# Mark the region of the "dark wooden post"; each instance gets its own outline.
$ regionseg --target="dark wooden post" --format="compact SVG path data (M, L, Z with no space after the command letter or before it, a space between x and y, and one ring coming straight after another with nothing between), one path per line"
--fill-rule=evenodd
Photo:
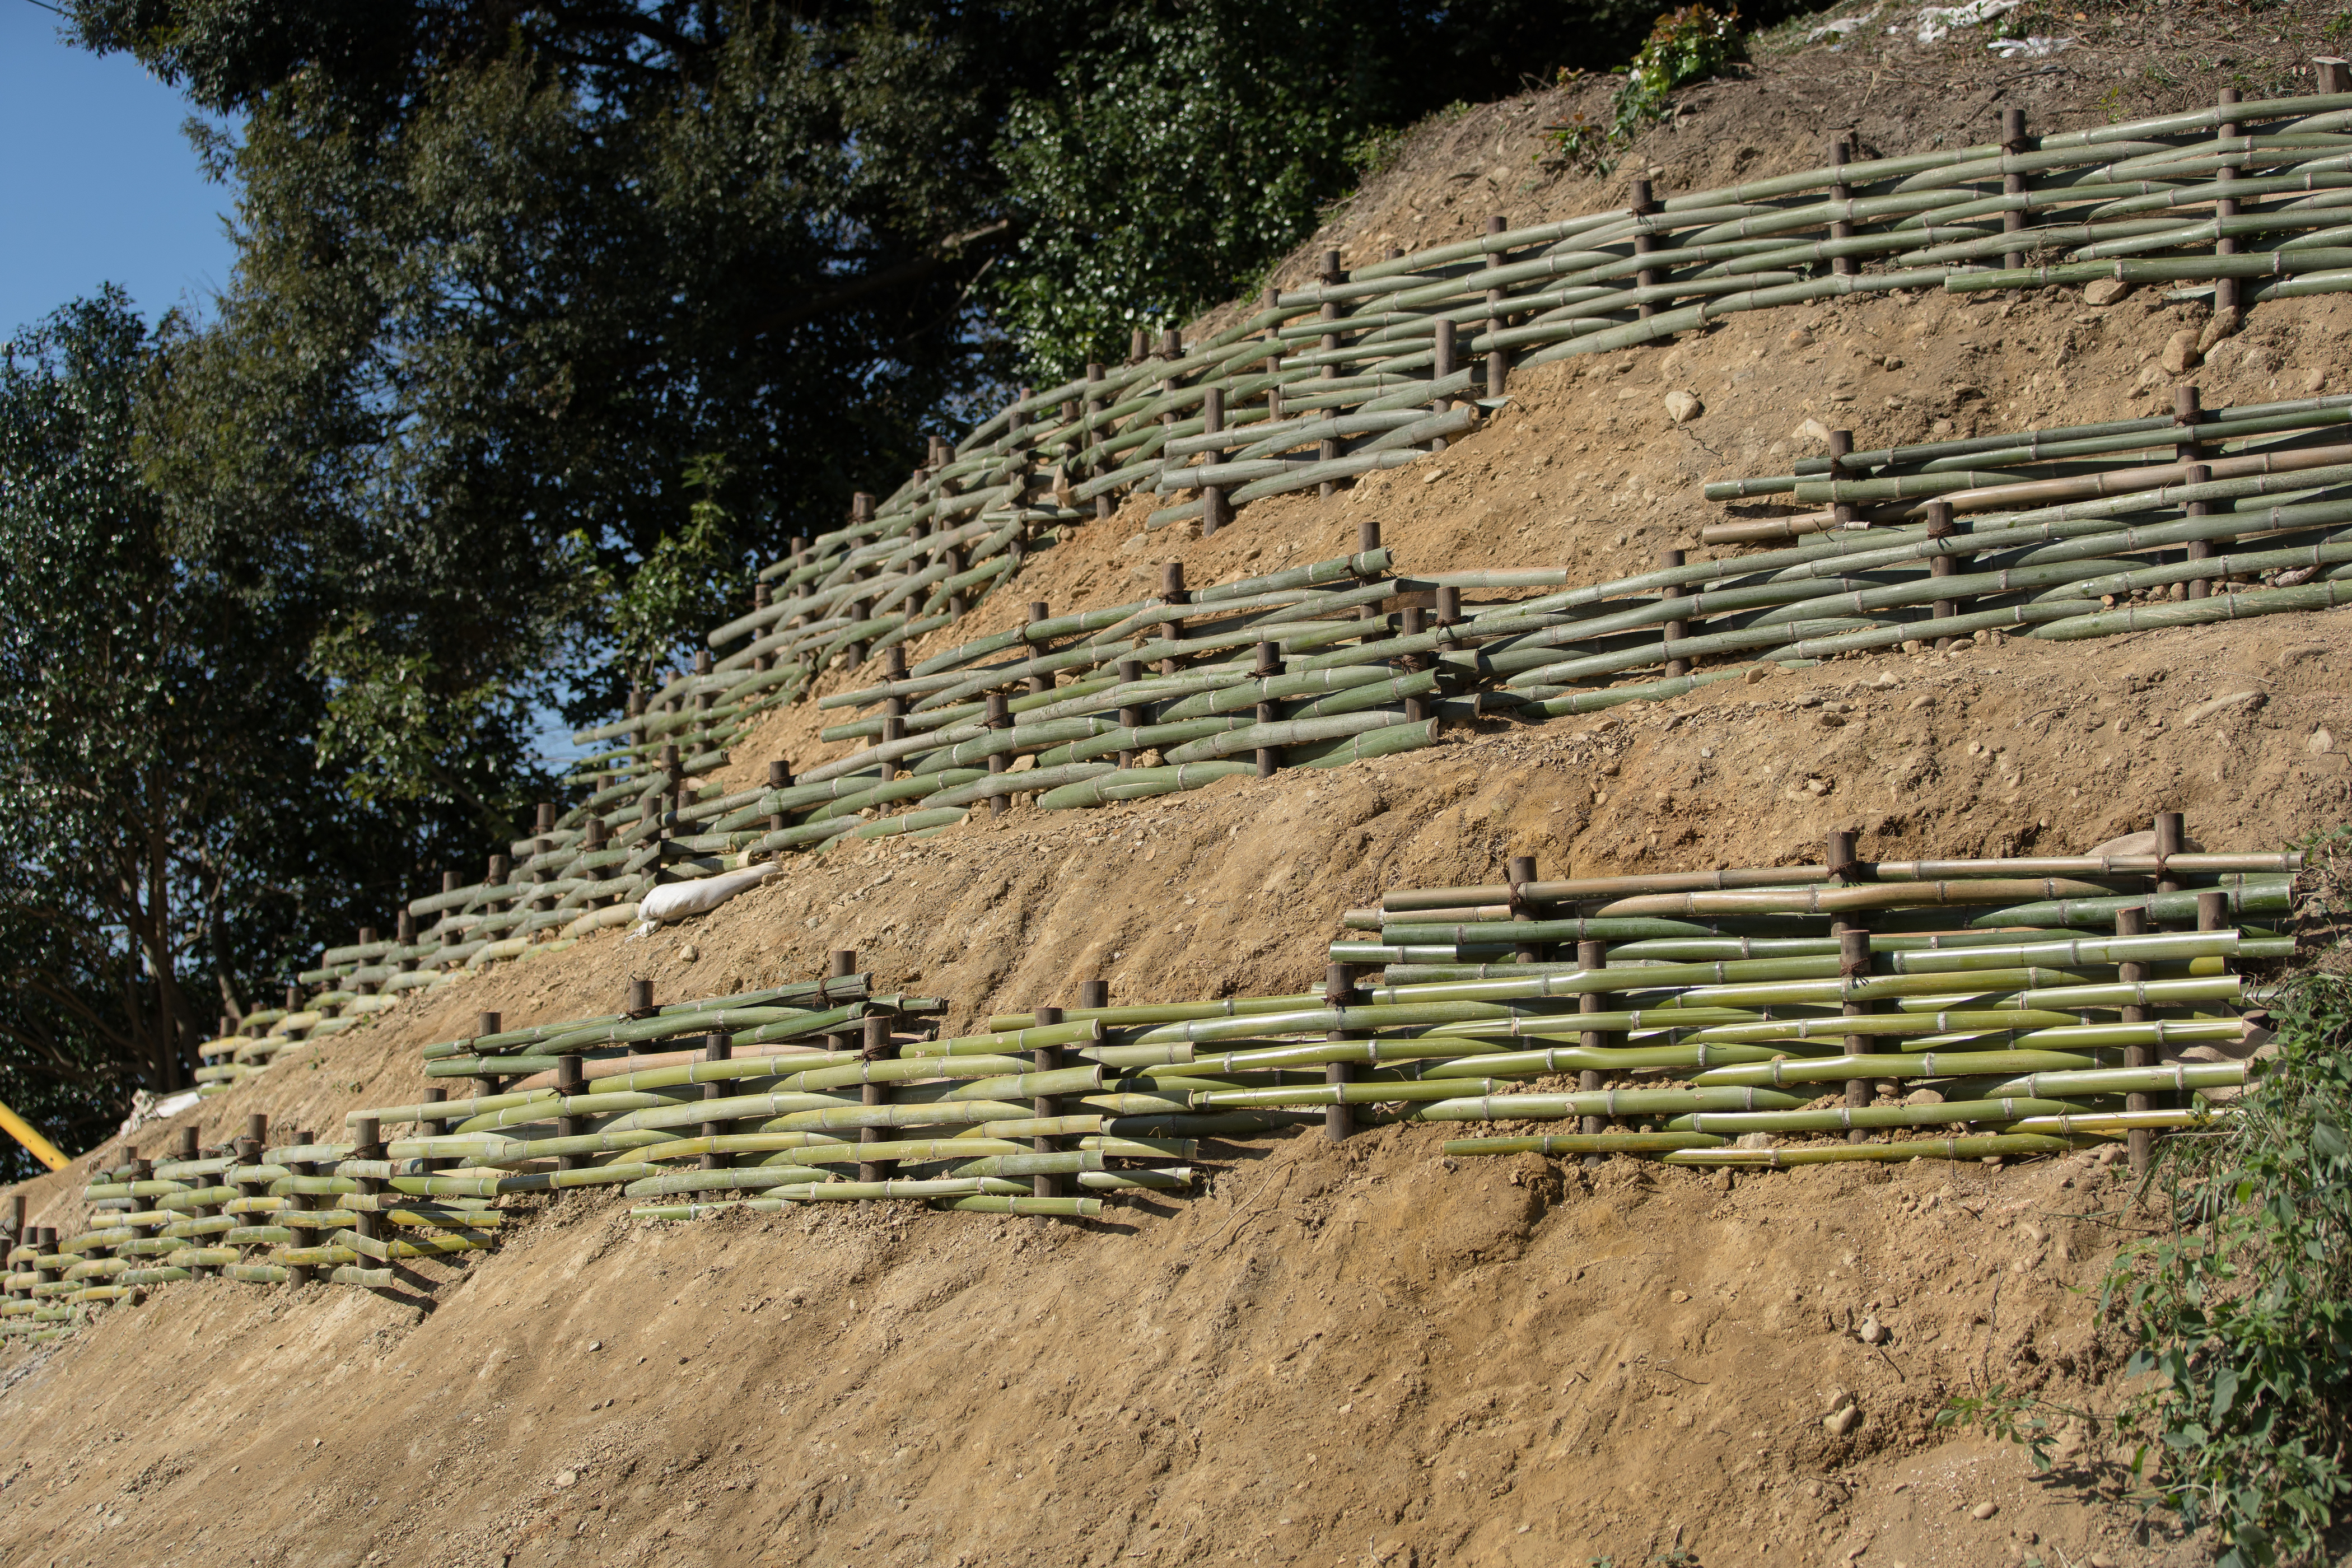
M1182 562L1170 562L1163 564L1160 599L1168 605L1188 605L1192 598L1185 585L1185 573ZM1171 643L1180 642L1183 639L1183 621L1180 618L1164 622L1161 627L1161 639ZM1160 660L1160 674L1171 677L1179 672L1180 661L1174 656Z
M487 1097L500 1093L504 1079L492 1072L478 1072L472 1081L477 1097ZM476 1040L500 1033L502 1029L502 1016L499 1013L485 1011L478 1014ZM478 1047L475 1055L480 1058Z
M1664 623L1663 641L1668 653L1664 667L1668 677L1685 677L1692 668L1690 659L1677 656L1674 651L1675 645L1688 636L1688 621L1678 616ZM1664 551L1659 557L1659 566L1668 569L1678 568L1685 564L1685 552L1677 549ZM1679 600L1685 595L1682 585L1673 584L1660 590L1660 598L1671 601Z
M1643 178L1631 180L1629 209L1637 219L1644 218L1657 212L1651 182ZM1638 257L1654 253L1658 247L1656 237L1645 225L1638 225L1633 242L1634 254ZM1656 287L1662 279L1662 273L1654 268L1642 268L1635 273L1636 287L1645 289ZM1646 320L1658 313L1655 301L1645 300L1636 304L1637 319Z
M1336 325L1343 313L1337 301L1326 300L1319 307L1319 320L1328 325L1319 339L1319 348L1325 353L1334 353L1340 347L1340 337ZM1345 280L1346 275L1340 268L1340 253L1335 249L1323 252L1318 280L1327 288L1335 286ZM1339 455L1339 444L1336 437L1318 442L1318 458L1319 461L1334 461ZM1338 490L1339 481L1324 480L1318 484L1318 498L1327 500ZM1319 379L1330 380L1339 378L1340 367L1336 363L1325 363L1320 368Z
M1434 323L1433 354L1432 374L1433 381L1441 382L1454 374L1456 368L1456 338L1455 324L1451 319L1441 317ZM1430 407L1433 414L1444 415L1451 407L1451 399L1444 395L1433 398ZM1429 446L1432 453L1443 453L1448 444L1444 437L1432 438Z
M1511 355L1506 348L1490 345L1486 363L1486 392L1488 398L1500 398L1504 394ZM1500 308L1507 298L1507 290L1491 287L1486 293L1490 313L1486 321L1486 330L1490 336L1498 334L1505 330L1508 317ZM1486 222L1489 242L1486 264L1488 270L1499 269L1505 263L1504 251L1494 246L1492 237L1506 231L1507 222L1503 215L1491 215Z
M1277 643L1261 641L1255 645L1254 670L1255 679L1263 682L1279 676L1285 671ZM1279 754L1277 747L1261 746L1255 749L1256 777L1272 778L1278 769ZM1255 721L1261 724L1272 723L1277 719L1278 706L1276 702L1263 700L1255 704Z
M897 1047L892 1036L892 1019L884 1016L869 1016L863 1019L861 1058L868 1063L896 1058ZM891 1100L891 1085L869 1081L862 1086L861 1103L870 1107L887 1106ZM858 1181L875 1182L883 1180L896 1162L859 1162ZM868 1126L860 1128L860 1145L884 1142L894 1136L897 1130Z
M1063 1065L1063 1051L1058 1046L1039 1046L1032 1048L1031 1058L1033 1070L1039 1073L1058 1070ZM1055 1197L1062 1194L1062 1186L1058 1174L1038 1173L1032 1176L1033 1197ZM1061 1112L1060 1097L1050 1095L1034 1095L1032 1100L1033 1117L1041 1120L1057 1118ZM1040 1027L1057 1026L1064 1021L1064 1011L1058 1006L1041 1006L1035 1010L1034 1022ZM1032 1138L1032 1152L1045 1153L1056 1151L1060 1146L1057 1138L1040 1134Z
M2233 278L2217 278L2214 286L2213 312L2217 320L2226 312L2238 312L2242 302L2243 280ZM2215 201L2216 229L2226 226L2227 220L2239 216L2239 202L2233 196L2221 195ZM2213 170L2212 178L2218 190L2226 190L2238 179L2237 168L2225 164ZM2219 258L2235 255L2239 247L2237 238L2224 233L2216 235L2215 254ZM2217 128L2217 137L2224 144L2239 137L2242 126L2235 121L2223 121ZM2225 109L2241 101L2238 89L2226 86L2220 90L2219 105Z
M1849 133L1840 132L1832 137L1829 146L1829 163L1833 172L1840 171L1852 156L1852 143ZM1840 173L1834 173L1828 195L1832 203L1847 203L1851 201L1851 190ZM1830 226L1830 237L1832 241L1853 237L1853 226L1849 219L1833 219ZM1834 275L1850 276L1857 270L1852 257L1839 256L1832 259L1832 270Z
M2145 1174L2152 1154L2153 1134L2150 1129L2133 1128L2126 1133L2130 1161L2135 1174ZM2139 936L2147 932L2147 909L2143 905L2117 910L2115 919L2115 932L2117 937ZM2158 1064L2158 1052L2152 1046L2128 1045L2125 1047L2125 1066L2142 1068ZM2150 966L2141 962L2123 961L2116 965L2119 983L2129 985L2146 984ZM2126 1092L2126 1110L2143 1111L2153 1108L2153 1095L2143 1091ZM2150 1015L2146 1006L2127 1005L2121 1009L2120 1021L2127 1025L2147 1023Z
M702 1058L705 1063L725 1062L731 1058L731 1037L724 1032L712 1032L704 1037ZM732 1163L731 1155L715 1151L706 1151L699 1159L699 1168L705 1171L716 1171L728 1168ZM731 1085L714 1079L702 1083L700 1098L707 1101L725 1098ZM710 1121L700 1124L700 1137L714 1140L725 1134L731 1123Z
M1511 918L1514 922L1533 922L1538 917L1523 893L1525 887L1537 879L1537 859L1530 855L1510 858L1507 864L1507 880ZM1539 943L1519 942L1515 947L1515 962L1525 964L1539 962L1545 951Z
M1223 488L1217 485L1202 486L1201 492L1203 505L1202 538L1210 538L1231 519ZM1213 384L1203 389L1203 435L1220 435L1223 429L1223 388ZM1223 456L1222 450L1213 450L1206 455L1211 462L1222 462Z
M582 1058L575 1053L559 1056L555 1089L564 1101L585 1091ZM557 1136L568 1139L586 1134L588 1117L564 1113L557 1118ZM558 1156L558 1171L584 1170L592 1162L585 1153L564 1153Z
M1013 727L1008 700L1002 692L992 692L986 695L983 726L992 731L1002 731ZM1004 753L997 751L985 759L986 771L992 775L1001 775L1009 770L1010 761ZM1000 793L990 797L990 812L992 816L1002 816L1009 808L1009 798Z
M1606 943L1596 940L1579 940L1576 948L1576 963L1580 971L1600 971L1606 967ZM1579 1013L1588 1015L1613 1011L1619 999L1612 993L1586 991L1579 994ZM1589 1049L1605 1049L1616 1044L1619 1037L1612 1031L1584 1029L1579 1035L1580 1047ZM1580 1070L1579 1091L1586 1093L1599 1092L1605 1087L1604 1073L1598 1068L1587 1068ZM1590 1135L1607 1131L1611 1120L1598 1113L1582 1117L1580 1131Z
M1143 704L1127 704L1118 710L1118 721L1121 728L1131 731L1144 727L1148 710ZM1131 658L1123 658L1117 662L1117 673L1121 685L1139 682L1144 676L1141 661ZM1139 752L1131 747L1121 749L1118 754L1118 767L1124 769L1132 767Z
M2026 133L2026 112L2021 108L2005 108L2001 114L2001 142L2004 159L2031 151L2032 143ZM2015 233L2028 226L2028 215L2021 205L2002 212L2003 232ZM2012 197L2025 194L2028 187L2027 176L2021 171L2006 171L2003 177L2003 194ZM2024 267L2027 258L2022 251L2004 252L2003 267L2013 269Z
M1341 1026L1329 1032L1327 1037L1335 1042L1362 1037L1360 1032L1345 1027L1345 1011L1356 999L1357 981L1355 965L1337 963L1327 967L1325 999L1328 1006L1341 1012ZM1325 1107L1324 1134L1334 1142L1347 1139L1355 1131L1355 1117L1352 1105L1339 1103ZM1344 1085L1356 1079L1352 1063L1339 1062L1325 1064L1326 1085Z

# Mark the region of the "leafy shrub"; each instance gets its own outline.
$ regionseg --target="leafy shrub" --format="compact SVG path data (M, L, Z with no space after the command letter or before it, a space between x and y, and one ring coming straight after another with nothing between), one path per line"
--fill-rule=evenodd
M1671 93L1677 89L1720 74L1727 67L1746 58L1737 6L1719 14L1705 4L1691 4L1662 15L1631 65L1627 80L1615 99L1612 134L1619 142L1628 140L1646 123L1664 117L1671 108Z

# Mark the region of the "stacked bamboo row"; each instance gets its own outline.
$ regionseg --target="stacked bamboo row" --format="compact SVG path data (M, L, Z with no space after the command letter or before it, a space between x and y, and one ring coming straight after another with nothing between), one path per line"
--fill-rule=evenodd
M2166 815L2152 853L1906 863L1861 861L1842 832L1824 864L1542 881L1526 858L1497 886L1396 890L1345 922L1377 937L1335 941L1324 993L1083 1012L1130 1047L1192 1047L1187 1061L1142 1072L1200 1114L1321 1109L1339 1137L1361 1121L1488 1123L1494 1133L1446 1142L1448 1154L1629 1152L1684 1164L1790 1165L1847 1159L1969 1158L2048 1152L2121 1137L2144 1163L2152 1135L2228 1114L2220 1101L2248 1081L2251 1039L2241 962L2287 957L2295 943L2276 924L2292 910L2299 853L2208 854L2185 850L2178 814Z
M956 700L934 684L981 660L1084 678L1116 662L1076 658L1120 617L1177 611L1183 597L1032 622L902 670L905 647L951 626L1071 523L1108 513L1122 491L1182 497L1150 520L1220 528L1245 503L1412 460L1471 429L1516 368L1659 340L1723 316L1867 290L2037 286L2051 277L2023 265L2063 251L2109 278L2213 281L2220 307L2352 285L2337 208L2352 203L2352 85L2322 61L2318 92L2034 138L2013 114L1994 143L1860 162L1842 141L1821 170L1665 197L1638 181L1628 206L1390 258L1343 272L1334 253L1313 287L1270 293L1255 314L1196 343L1139 334L1129 361L1016 400L884 496L763 571L751 611L710 633L711 653L580 741L612 744L582 765L588 797L492 858L487 877L414 901L393 937L331 950L303 984L377 999L629 918L656 882L736 868L742 856L837 842L824 824L909 801L858 834L921 832L1005 788L1003 734L1052 722L1138 730L1238 718L1230 687L1185 719L1117 723L1123 703L1072 711L1073 695L1022 690L975 721L997 733L952 764L915 746L941 705L992 695L966 679ZM2019 629L2054 638L2337 604L2347 593L2327 449L2335 402L2218 412L2190 436L2105 426L1895 454L1843 453L1746 490L1826 507L1824 513L1720 538L1830 536L1738 563L1671 562L1657 572L1597 584L1553 568L1395 581L1401 594L1507 588L1521 595L1334 651L1297 626L1251 650L1244 679L1276 683L1241 724L1123 752L1154 779L1106 781L1101 735L1034 749L1050 805L1087 804L1276 764L1410 746L1433 717L1487 710L1538 719L1687 690L1703 661L1764 658L1790 663L1872 647ZM899 719L904 755L951 777L798 778L779 760L760 795L701 784L762 708L800 697L823 668L890 659L867 735ZM1182 652L1150 647L1178 679L1238 646ZM1328 594L1375 592L1385 561ZM266 1048L236 1045L217 1066L251 1068ZM1342 692L1305 684L1339 668L1363 683ZM1834 524L1892 521L1862 536ZM2226 591L2271 574L2262 593Z

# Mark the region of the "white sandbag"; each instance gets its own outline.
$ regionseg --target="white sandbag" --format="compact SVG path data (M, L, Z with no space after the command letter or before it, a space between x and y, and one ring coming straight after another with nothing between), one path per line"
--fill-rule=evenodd
M639 901L635 913L644 921L668 924L711 910L730 899L763 882L776 870L772 863L697 879L657 886L648 890Z

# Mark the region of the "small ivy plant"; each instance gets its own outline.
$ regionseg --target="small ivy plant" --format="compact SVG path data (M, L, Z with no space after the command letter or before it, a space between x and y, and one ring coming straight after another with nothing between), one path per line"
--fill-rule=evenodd
M1552 146L1538 159L1554 158L1605 176L1614 166L1607 149L1626 143L1643 128L1671 111L1673 92L1694 82L1713 78L1747 57L1737 5L1722 13L1703 3L1681 6L1659 16L1647 40L1636 53L1614 98L1607 124L1580 110L1545 130ZM1563 68L1556 84L1565 89L1578 84L1584 73Z

